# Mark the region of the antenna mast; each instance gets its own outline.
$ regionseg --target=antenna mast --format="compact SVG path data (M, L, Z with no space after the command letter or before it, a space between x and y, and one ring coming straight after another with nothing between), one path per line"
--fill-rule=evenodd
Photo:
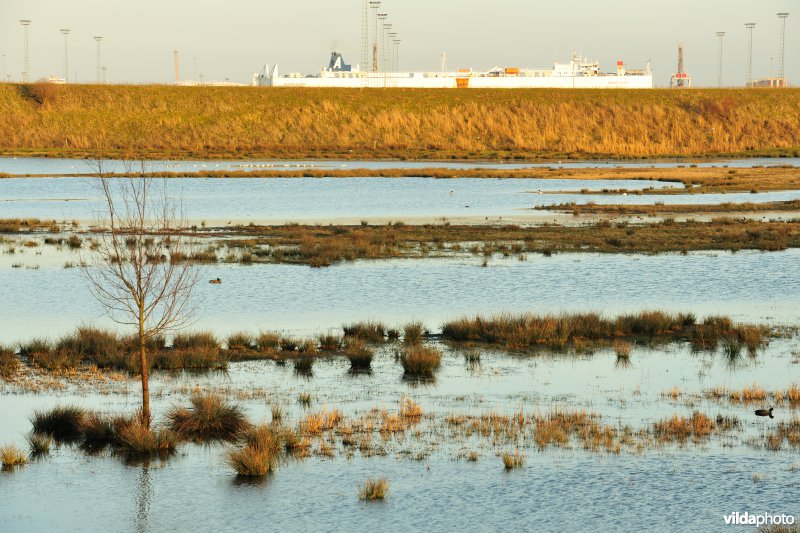
M60 33L64 36L64 60L63 64L64 72L64 84L68 83L69 74L68 51L68 36L70 32L70 29L60 29Z
M24 64L23 77L23 83L29 83L29 76L30 72L29 65L29 38L28 40L29 32L29 27L31 23L31 20L24 19L19 21L23 27L24 37Z
M748 31L748 55L747 60L746 83L746 87L751 87L753 84L752 68L753 46L753 30L756 25L755 23L746 23L745 26Z

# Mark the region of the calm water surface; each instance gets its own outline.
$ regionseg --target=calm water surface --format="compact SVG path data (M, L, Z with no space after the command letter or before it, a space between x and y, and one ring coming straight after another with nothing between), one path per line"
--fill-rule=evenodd
M419 319L436 331L445 320L473 313L520 312L598 311L611 314L644 309L692 311L700 315L725 314L744 321L800 324L800 249L780 252L729 252L646 255L557 254L548 258L530 253L526 261L494 258L487 269L479 267L483 258L418 260L414 259L363 261L319 269L293 265L244 265L223 264L204 267L203 278L223 278L222 286L200 282L197 292L200 308L195 326L224 335L236 330L283 330L300 333L320 332L354 320L379 319L393 324ZM111 325L91 295L79 268L62 268L67 256L46 259L27 248L12 255L0 253L0 342L10 343L38 336L55 336L69 331L81 322Z
M230 221L252 221L262 223L279 223L295 221L329 222L339 220L412 220L418 218L466 217L476 219L530 215L548 217L547 213L532 211L532 207L573 202L636 204L716 204L724 202L770 202L800 198L800 191L779 191L754 194L747 193L654 195L650 194L620 195L579 194L582 188L591 191L626 188L630 190L677 187L670 183L636 180L608 181L604 180L518 179L511 180L406 178L400 179L372 178L219 179L203 178L169 180L167 187L171 195L181 200L188 219L221 224ZM91 178L16 178L0 180L0 218L33 217L62 220L93 220L102 209L99 191Z
M800 165L800 158L754 158L750 159L703 161L667 161L663 160L607 161L598 160L586 161L557 161L538 163L518 163L503 161L480 162L398 161L306 160L291 161L287 160L242 160L208 161L175 160L163 161L145 161L147 171L168 171L195 172L209 170L258 170L281 169L292 170L309 168L324 169L380 169L403 168L441 168L464 169L479 168L494 169L545 168L603 168L614 167L637 168L649 167L664 168L675 168L692 164L701 167L723 167L742 168L758 166ZM16 174L57 174L90 173L94 170L84 160L78 159L33 158L0 157L0 172ZM123 171L126 167L119 161L113 159L102 162L108 171ZM140 168L138 161L135 165Z

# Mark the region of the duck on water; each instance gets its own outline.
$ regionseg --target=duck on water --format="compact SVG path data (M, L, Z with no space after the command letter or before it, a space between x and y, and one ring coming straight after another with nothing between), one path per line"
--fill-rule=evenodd
M759 409L755 410L755 415L758 416L767 416L772 419L773 417L774 419L773 412L773 407L768 408L770 409Z

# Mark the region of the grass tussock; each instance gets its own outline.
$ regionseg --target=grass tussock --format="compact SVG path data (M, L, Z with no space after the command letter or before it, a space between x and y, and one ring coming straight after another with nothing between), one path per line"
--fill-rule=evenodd
M0 451L0 462L4 468L8 468L28 463L28 458L25 452L15 445L10 445L8 446L4 446Z
M424 325L420 322L414 322L405 325L403 329L403 340L406 345L416 345L421 344L425 334L425 330Z
M653 431L656 438L663 442L667 442L676 441L682 443L689 439L699 442L708 438L717 428L713 420L702 413L695 411L690 418L677 415L657 421L653 425Z
M13 379L18 373L20 366L20 361L12 349L0 347L0 378L7 380Z
M284 447L281 434L272 426L262 425L249 430L245 435L245 446L228 452L227 460L228 464L240 477L261 477L269 475L275 469L277 460Z
M630 354L630 347L625 339L646 342L671 342L688 340L698 349L716 349L720 342L735 340L743 343L754 353L768 341L769 328L745 324L735 324L726 317L709 317L699 324L691 314L672 314L660 311L644 311L638 313L622 315L615 318L607 318L597 313L586 313L551 315L537 315L531 314L515 315L505 314L488 317L463 318L446 323L443 327L443 338L457 342L479 342L491 344L514 350L522 350L540 347L552 349L566 349L613 343L619 352Z
M176 450L178 443L178 436L167 428L151 429L135 420L119 427L116 438L120 450L127 455L146 457L156 455L164 456L172 453Z
M84 425L87 415L87 411L81 407L75 406L58 406L48 411L36 411L31 421L35 433L50 435L56 442L75 442L82 438Z
M190 407L173 407L167 414L170 429L180 437L199 441L222 440L236 440L242 432L249 428L249 424L240 406L229 403L221 397L213 394L196 394L190 398Z
M31 455L35 457L43 456L49 454L51 448L54 443L53 439L50 435L34 432L27 436L26 439L31 450Z
M525 460L525 456L516 449L513 453L509 452L504 452L502 455L502 459L504 466L506 470L510 470L523 467L524 466Z
M325 352L334 352L338 351L341 347L342 343L342 339L338 336L329 334L323 334L318 337L319 345L321 350Z
M400 360L404 370L404 375L408 377L431 378L441 365L441 352L435 348L421 345L416 346L409 346L404 349L401 355Z
M361 338L357 337L353 337L347 339L343 353L349 360L351 365L351 369L357 371L366 371L370 369L374 355L374 351L368 347L366 342Z
M255 344L255 341L251 335L245 332L238 332L229 336L227 340L227 349L233 351L243 351L252 349Z
M388 492L389 486L388 481L384 478L379 478L377 479L367 479L359 490L359 499L364 501L384 500Z
M182 87L151 85L57 85L38 83L0 86L0 110L5 119L0 126L0 145L5 155L108 156L136 153L149 158L209 157L312 158L454 158L465 159L567 157L618 157L625 158L794 154L800 144L800 90L767 91L699 89L686 92L661 89L638 91L535 89L444 91L389 89L378 91L320 88Z
M778 423L774 430L765 434L765 447L773 451L779 450L783 447L784 443L788 444L794 450L800 449L800 418L795 417L787 421L783 421Z
M380 322L374 321L366 321L343 326L343 329L345 337L355 337L370 342L380 342L385 341L387 329L386 325Z

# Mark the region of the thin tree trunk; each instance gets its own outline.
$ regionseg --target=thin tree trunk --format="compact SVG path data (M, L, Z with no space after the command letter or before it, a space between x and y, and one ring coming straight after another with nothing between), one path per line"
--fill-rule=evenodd
M149 394L149 372L146 351L144 329L144 325L140 319L139 332L141 366L142 394L142 422L145 427L149 429L151 420Z

